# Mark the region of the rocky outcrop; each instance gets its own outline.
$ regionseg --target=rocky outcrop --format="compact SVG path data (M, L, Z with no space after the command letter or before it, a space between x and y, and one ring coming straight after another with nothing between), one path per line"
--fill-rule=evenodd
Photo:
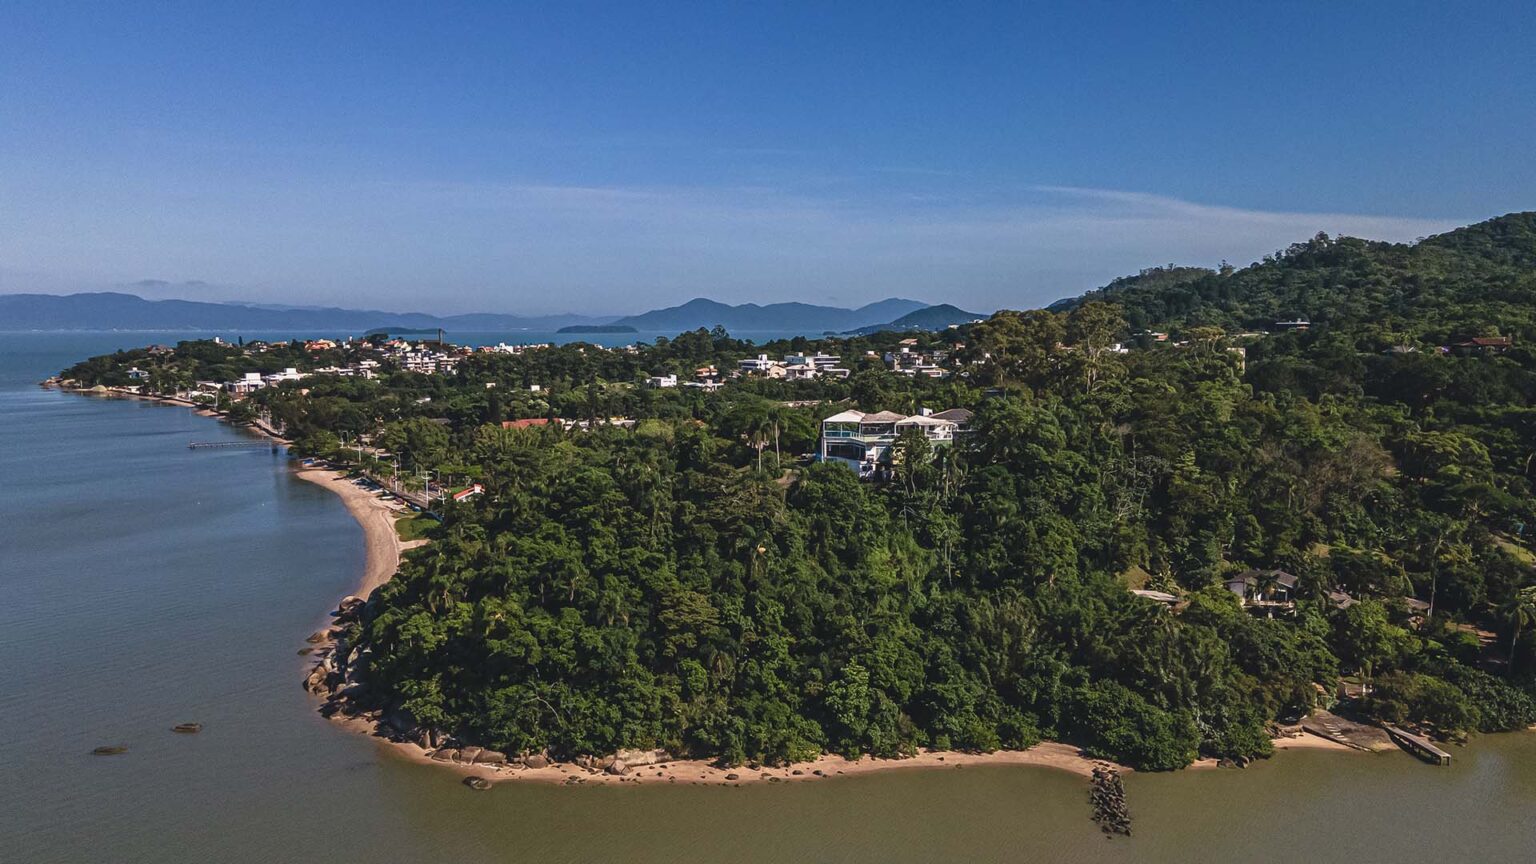
M359 620L363 609L366 605L366 601L358 597L349 595L341 600L333 617L339 623L351 623Z
M329 694L333 688L332 671L328 666L328 662L323 662L315 665L305 679L304 686L308 692L317 694L324 693Z
M1126 806L1124 785L1118 770L1112 766L1096 765L1092 772L1090 795L1094 821L1098 823L1104 833L1131 836L1130 815Z

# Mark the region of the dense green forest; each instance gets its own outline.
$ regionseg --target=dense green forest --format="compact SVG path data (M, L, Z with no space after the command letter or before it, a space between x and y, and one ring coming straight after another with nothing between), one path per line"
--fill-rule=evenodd
M1273 724L1334 701L1341 675L1374 687L1355 710L1447 736L1536 724L1536 555L1536 472L1536 214L1516 214L1405 246L1320 235L1243 269L1153 269L1049 310L999 313L983 323L923 336L916 349L949 351L953 374L939 381L891 374L878 356L906 334L752 345L702 330L628 352L573 345L516 355L473 355L451 375L386 374L375 380L318 377L257 392L239 410L283 424L303 451L345 458L344 443L367 439L404 466L482 482L487 494L446 508L432 541L371 597L344 641L354 707L408 712L422 727L467 743L568 756L650 746L726 762L799 760L826 751L896 755L924 747L987 750L1058 738L1139 768L1176 769L1199 757L1266 756ZM843 466L810 462L820 419L850 405L866 410L972 407L976 418L953 448L903 438L889 482L863 482ZM839 353L854 372L847 380L732 382L717 393L638 388L645 375L734 363L751 353L810 349ZM83 383L115 383L128 362L148 366L163 387L221 363L232 373L263 361L187 342L161 358L130 351L65 371ZM1296 604L1268 618L1244 609L1222 582L1250 567L1296 574ZM635 417L633 427L505 429L498 421L519 417L603 418ZM1176 594L1173 607L1130 593L1131 586ZM1300 317L1309 329L1254 335Z

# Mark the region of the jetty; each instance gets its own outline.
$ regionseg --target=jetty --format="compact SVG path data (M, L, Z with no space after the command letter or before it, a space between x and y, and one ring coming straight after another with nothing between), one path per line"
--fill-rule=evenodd
M1383 724L1383 728L1401 748L1431 764L1447 766L1451 763L1451 754L1441 749L1426 737L1414 734L1395 726Z
M270 448L273 452L277 451L280 445L276 440L266 439L262 440L240 441L200 442L192 442L188 444L188 449L241 449Z

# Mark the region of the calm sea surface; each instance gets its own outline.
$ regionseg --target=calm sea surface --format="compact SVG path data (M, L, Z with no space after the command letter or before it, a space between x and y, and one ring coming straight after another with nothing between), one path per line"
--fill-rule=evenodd
M85 355L180 337L161 334L0 334L0 862L586 862L1196 861L1359 862L1529 861L1536 856L1536 735L1488 736L1457 752L1452 768L1431 768L1400 754L1289 753L1248 770L1132 776L1126 781L1137 836L1106 842L1088 819L1085 784L1074 776L1039 768L970 768L735 789L695 787L579 788L507 785L472 794L450 774L388 758L370 740L330 727L299 687L302 641L353 583L363 561L360 531L333 495L288 476L283 459L264 450L188 451L188 441L234 440L237 432L179 408L42 391L31 384ZM188 720L206 724L199 736L174 735L169 727ZM125 756L92 757L92 747L127 745Z

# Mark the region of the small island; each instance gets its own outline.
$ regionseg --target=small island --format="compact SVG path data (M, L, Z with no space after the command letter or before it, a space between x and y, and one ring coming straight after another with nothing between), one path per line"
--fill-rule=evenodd
M560 334L623 334L638 333L637 329L629 325L617 324L598 324L594 325L571 325L559 328L556 332Z

